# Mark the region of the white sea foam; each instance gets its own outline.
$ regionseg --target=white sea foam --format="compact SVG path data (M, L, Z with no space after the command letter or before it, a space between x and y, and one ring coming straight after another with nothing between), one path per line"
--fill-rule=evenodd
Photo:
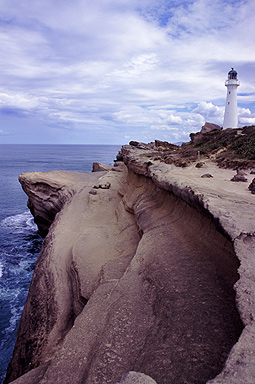
M37 231L37 227L34 222L33 217L29 211L26 211L21 214L13 215L15 216L10 216L1 221L1 226L4 227L12 228L18 231L31 230Z
M23 308L23 306L18 308L14 307L11 308L11 313L12 315L9 321L9 327L5 329L6 334L7 333L11 333L15 330L17 322L19 321Z
M2 263L0 261L0 279L2 277L3 273L3 268L4 268Z

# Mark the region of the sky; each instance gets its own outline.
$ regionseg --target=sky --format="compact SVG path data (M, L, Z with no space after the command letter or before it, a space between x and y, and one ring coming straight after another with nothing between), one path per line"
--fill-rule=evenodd
M255 0L249 0L55 0L0 0L0 144L126 144L131 140L150 142L158 139L175 143L189 140L189 133L199 131L206 121L222 126L227 92L225 84L229 70L233 67L237 71L240 84L238 88L238 117L240 126L255 124Z

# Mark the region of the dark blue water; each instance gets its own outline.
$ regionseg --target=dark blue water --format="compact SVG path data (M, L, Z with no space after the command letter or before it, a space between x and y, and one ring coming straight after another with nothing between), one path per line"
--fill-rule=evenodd
M19 320L25 303L35 263L40 251L42 241L32 217L26 206L27 198L18 181L18 177L22 172L39 171L64 170L83 172L91 172L93 160L112 165L120 146L88 145L0 145L0 384L3 383L7 366L11 358L16 338Z

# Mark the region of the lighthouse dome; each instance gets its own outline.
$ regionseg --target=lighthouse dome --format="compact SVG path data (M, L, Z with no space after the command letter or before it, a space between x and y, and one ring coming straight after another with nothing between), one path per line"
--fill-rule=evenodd
M237 79L237 73L234 69L233 67L228 73L228 79Z

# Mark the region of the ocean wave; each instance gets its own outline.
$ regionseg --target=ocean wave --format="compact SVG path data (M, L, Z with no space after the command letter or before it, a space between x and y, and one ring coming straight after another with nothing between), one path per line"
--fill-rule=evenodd
M19 321L23 308L23 306L21 307L11 307L11 316L9 320L9 324L11 325L5 329L5 333L11 333L16 330L17 324L18 320Z
M8 304L10 307L15 306L19 297L22 293L23 288L16 285L14 286L11 285L13 284L4 284L6 285L1 284L0 287L0 301L3 300L4 300L9 303Z
M12 229L16 231L23 232L28 230L31 231L37 231L37 227L34 221L33 217L29 211L28 211L23 212L23 213L7 217L0 222L0 225L5 228Z
M2 263L0 261L0 279L2 277L3 273L3 268L4 268Z

